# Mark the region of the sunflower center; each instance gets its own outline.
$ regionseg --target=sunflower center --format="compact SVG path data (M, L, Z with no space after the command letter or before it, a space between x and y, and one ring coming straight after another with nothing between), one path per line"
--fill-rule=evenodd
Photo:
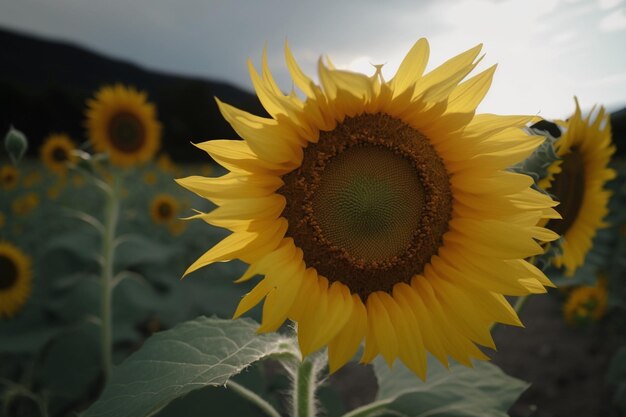
M574 148L570 152L564 156L561 166L561 172L556 174L552 184L548 191L555 196L560 203L556 208L557 212L561 215L562 219L552 219L547 223L546 227L563 236L570 228L577 218L583 202L584 196L585 175L584 170L584 161L581 152Z
M369 262L381 262L402 252L412 243L412 232L419 227L419 221L424 198L424 191L417 172L408 159L389 151L386 147L368 145L354 145L328 161L318 187L312 198L312 206L316 219L323 234L331 244L344 248L354 258Z
M409 282L413 276L420 273L440 246L451 215L452 198L448 174L442 161L426 137L405 123L386 114L364 114L346 120L330 132L321 132L318 143L309 145L305 150L302 166L283 177L285 185L278 191L286 197L287 204L283 214L288 220L289 228L287 233L303 251L306 263L331 281L340 281L364 299L374 291L390 291L397 282Z
M68 154L65 148L59 147L55 147L51 153L52 157L53 160L60 163L68 160Z
M113 116L109 124L109 134L112 146L122 152L126 152L131 153L141 149L145 141L145 132L144 127L140 120L133 114L125 112L120 112Z
M167 203L160 203L157 209L158 213L161 218L169 218L173 213L173 211L171 205Z
M8 171L4 173L2 177L3 183L7 184L11 184L15 181L16 177L13 172Z
M5 255L0 254L0 291L10 288L14 285L18 278L18 270L16 265L13 260Z

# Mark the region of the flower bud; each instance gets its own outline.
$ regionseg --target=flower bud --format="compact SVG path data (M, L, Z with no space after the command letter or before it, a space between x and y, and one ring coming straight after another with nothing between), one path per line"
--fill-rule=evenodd
M25 135L20 131L11 126L5 136L4 141L5 147L14 165L17 165L21 159L24 155L28 147L28 141Z

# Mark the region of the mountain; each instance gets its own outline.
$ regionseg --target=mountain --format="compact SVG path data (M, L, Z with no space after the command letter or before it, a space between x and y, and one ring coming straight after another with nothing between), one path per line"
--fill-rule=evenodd
M159 119L163 126L163 149L178 161L206 161L206 155L189 144L209 139L236 138L236 134L219 113L214 98L218 97L223 101L261 116L266 114L255 95L228 84L204 79L171 75L148 70L133 64L99 54L77 46L0 29L0 126L0 132L2 136L11 124L25 133L30 141L29 153L35 155L44 138L53 132L66 132L77 142L85 141L84 114L86 101L101 86L114 83L130 85L147 92L150 101L156 104Z

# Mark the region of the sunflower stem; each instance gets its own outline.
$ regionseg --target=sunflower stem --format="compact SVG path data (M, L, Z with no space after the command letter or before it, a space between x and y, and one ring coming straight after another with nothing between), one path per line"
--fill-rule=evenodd
M518 297L514 305L514 308L515 312L519 314L521 311L525 303L528 298L528 296L522 296Z
M255 405L267 415L271 417L281 417L280 413L269 403L252 391L241 385L231 380L226 383L226 387L230 389L237 394L243 398L249 401Z
M294 375L293 408L293 417L316 417L315 400L316 378L316 367L314 361L309 358L304 360L297 368Z
M112 367L112 301L113 279L114 270L115 236L119 215L119 202L118 198L119 182L119 177L115 176L113 186L108 193L104 193L106 197L104 219L104 230L102 244L102 257L103 261L102 265L101 290L101 338L102 366L105 380L109 379Z

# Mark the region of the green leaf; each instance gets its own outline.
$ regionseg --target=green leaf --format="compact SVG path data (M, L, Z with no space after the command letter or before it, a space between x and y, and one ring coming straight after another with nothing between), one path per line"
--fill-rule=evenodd
M508 409L529 385L524 382L506 375L497 366L484 362L476 362L473 369L454 364L447 370L430 356L428 363L429 368L428 379L424 382L417 378L414 373L398 362L390 370L381 358L374 360L374 370L378 379L379 389L376 403L381 404L377 411L383 410L395 416L418 417L506 417ZM361 415L372 415L366 413Z
M250 319L230 320L203 317L181 324L170 330L159 333L148 339L142 348L114 370L110 381L99 400L86 413L85 417L139 417L152 416L172 401L193 391L208 386L224 385L228 380L251 364L272 355L293 354L294 350L289 340L277 334L257 335L256 330L259 325Z
M210 414L222 417L268 417L265 413L254 404L247 401L242 401L241 397L233 391L223 386L217 387L208 387L194 391L183 397L173 401L156 415L156 417L207 417L207 410L211 410ZM265 400L269 400L275 398L265 385L265 379L257 364L250 367L232 379L239 384L251 389ZM278 406L278 401L274 401L274 407ZM284 394L284 390L280 392Z
M622 414L626 416L626 347L622 347L617 353L610 362L609 369L607 373L607 381L609 384L614 386L614 390L613 401L615 406L620 409Z
M177 252L175 246L167 246L139 235L130 235L120 239L115 253L115 269L118 271L144 264L153 264L151 263L163 264Z

